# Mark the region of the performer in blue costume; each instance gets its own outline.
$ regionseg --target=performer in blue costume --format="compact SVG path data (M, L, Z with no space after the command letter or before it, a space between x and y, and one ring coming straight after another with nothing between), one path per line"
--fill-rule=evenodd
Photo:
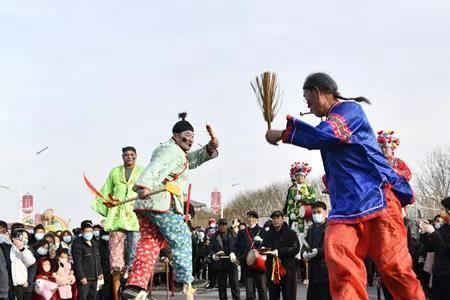
M395 299L425 299L420 283L412 270L412 261L408 252L406 232L400 208L414 201L413 192L408 182L396 173L389 164L377 143L376 137L362 108L357 102L370 102L364 97L346 98L339 94L336 82L326 73L313 73L307 77L303 86L304 96L312 113L320 118L326 118L315 127L292 116L287 116L287 126L285 130L268 130L265 137L269 143L276 144L280 141L312 150L320 150L326 175L332 207L325 235L325 255L330 277L330 291L333 299L368 299L366 288L366 273L363 260L368 254L374 260L384 282Z

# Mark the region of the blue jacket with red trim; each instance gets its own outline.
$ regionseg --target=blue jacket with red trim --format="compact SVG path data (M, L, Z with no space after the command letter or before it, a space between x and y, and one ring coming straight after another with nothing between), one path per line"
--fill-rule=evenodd
M283 142L292 144L309 149L320 149L328 185L332 208L330 213L329 220L356 221L360 218L369 216L383 209L387 206L384 190L385 186L390 186L394 193L399 199L403 206L412 203L414 199L413 191L407 181L396 173L387 161L379 146L375 135L361 106L354 102L339 102L331 108L325 121L314 127L292 116L288 116L287 127L283 134Z

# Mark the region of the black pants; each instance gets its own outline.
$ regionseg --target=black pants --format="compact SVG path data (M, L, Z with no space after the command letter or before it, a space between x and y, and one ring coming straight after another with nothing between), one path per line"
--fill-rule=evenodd
M86 285L82 285L81 283L78 283L78 292L79 292L78 296L78 300L96 300L97 298L97 280L88 280Z
M198 279L206 279L206 272L207 270L206 263L204 263L203 259L198 259L193 266L194 273L193 276Z
M281 295L282 295L283 300L295 300L296 298L296 294L297 286L296 279L295 275L290 277L286 276L281 279L281 281L279 285L274 284L270 279L269 282L269 299L272 300L279 300Z
M258 291L258 299L261 300L266 300L268 299L267 294L267 286L266 277L265 273L255 273L257 272L252 273L243 269L242 272L244 279L246 291L246 300L255 300L256 298L256 288Z
M228 278L230 285L233 300L240 300L240 289L238 279L238 271L236 267L229 267L219 271L216 270L217 279L218 283L219 297L220 300L227 300L227 278Z
M213 264L209 263L208 266L208 278L209 284L210 286L215 287L217 283L216 272L216 271L213 266Z
M450 275L438 276L433 275L432 278L432 300L450 300L450 290L449 286L450 280Z
M25 288L21 285L17 286L15 286L13 287L15 298L16 296L16 300L24 300L24 293L26 289L27 288Z
M97 299L102 300L109 300L113 298L112 295L112 280L111 275L109 272L104 275L104 284L97 295L98 295Z
M332 299L330 293L329 284L328 282L326 283L310 283L308 287L307 294L307 300L330 300Z

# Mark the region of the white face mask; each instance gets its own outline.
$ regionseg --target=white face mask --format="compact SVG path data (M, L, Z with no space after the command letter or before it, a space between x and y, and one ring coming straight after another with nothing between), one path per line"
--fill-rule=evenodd
M435 229L439 229L442 225L442 223L435 223L434 225Z
M103 239L105 241L109 241L109 237L110 239L109 235L104 235L100 238Z
M324 216L321 214L313 214L313 216L312 217L314 222L319 224L323 222L324 220Z
M5 234L0 234L0 243L12 244L11 243L9 237Z
M37 253L42 256L44 256L48 254L48 249L47 249L43 247L39 247L37 250Z
M44 233L36 233L35 235L35 239L38 241L43 239L44 235Z

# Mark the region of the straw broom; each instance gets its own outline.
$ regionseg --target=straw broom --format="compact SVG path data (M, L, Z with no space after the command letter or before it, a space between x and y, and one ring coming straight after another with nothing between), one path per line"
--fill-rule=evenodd
M260 106L263 113L264 120L266 121L269 129L271 129L271 123L278 112L281 104L281 95L277 78L277 74L270 72L264 72L264 73L256 77L254 82L251 83L252 88L257 98L258 103Z

